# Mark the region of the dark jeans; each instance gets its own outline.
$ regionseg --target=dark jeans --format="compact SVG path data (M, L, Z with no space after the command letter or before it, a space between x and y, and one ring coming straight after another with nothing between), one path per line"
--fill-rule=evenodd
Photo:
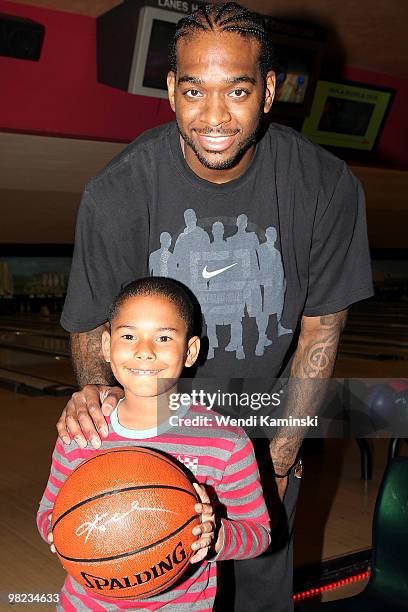
M265 496L272 522L274 526L269 549L261 557L240 561L219 563L219 588L217 592L215 612L291 612L293 608L292 596L293 590L293 529L296 506L301 480L294 476L293 469L289 477L288 487L284 500L283 506L277 501L268 449L267 440L253 440Z

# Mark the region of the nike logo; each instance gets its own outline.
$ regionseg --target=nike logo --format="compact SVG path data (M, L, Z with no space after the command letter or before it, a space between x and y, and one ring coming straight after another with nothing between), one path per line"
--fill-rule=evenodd
M238 262L235 263L227 266L217 270L211 271L212 272L207 271L207 266L205 266L202 272L202 274L203 278L208 279L209 279L231 268L236 265L237 265Z

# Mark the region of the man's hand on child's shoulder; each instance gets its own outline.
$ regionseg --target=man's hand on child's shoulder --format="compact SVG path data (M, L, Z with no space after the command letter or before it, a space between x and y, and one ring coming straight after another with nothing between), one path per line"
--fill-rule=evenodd
M92 384L84 386L82 390L74 393L65 407L57 424L57 428L59 436L65 444L69 444L73 438L81 448L86 448L88 440L94 449L101 447L101 437L106 437L108 434L108 428L106 422L105 417L111 414L118 402L123 396L123 390L119 387L112 387L105 385L95 385Z
M189 559L191 563L196 563L202 561L208 554L211 549L218 553L221 548L223 538L220 534L221 530L217 529L217 522L211 502L204 486L193 483L194 488L199 496L201 503L195 504L195 510L201 517L201 525L197 526L193 528L193 534L200 537L191 546L194 552L193 556Z

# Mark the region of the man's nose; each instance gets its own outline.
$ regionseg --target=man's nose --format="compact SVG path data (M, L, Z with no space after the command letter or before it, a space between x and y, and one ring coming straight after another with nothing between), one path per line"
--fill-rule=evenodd
M204 108L201 114L201 121L212 127L216 127L228 122L232 119L223 95L214 94L208 96L206 99Z

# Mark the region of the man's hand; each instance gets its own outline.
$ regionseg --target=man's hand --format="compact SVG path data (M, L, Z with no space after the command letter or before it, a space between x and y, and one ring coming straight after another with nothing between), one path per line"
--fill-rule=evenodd
M95 449L101 447L101 440L100 436L105 437L108 435L108 428L104 416L110 415L123 395L123 390L119 387L111 387L104 385L86 385L82 390L74 393L64 409L57 425L58 434L65 444L69 444L73 438L81 448L85 448L88 440Z
M284 497L287 489L288 483L288 476L287 476L279 478L275 476L275 480L278 497L283 504Z
M192 531L193 535L200 536L197 541L193 542L191 548L196 551L190 559L190 563L196 563L202 561L208 554L211 544L216 539L216 522L214 512L208 495L204 487L194 483L193 485L200 498L201 502L195 505L195 511L201 515L201 525L194 527ZM218 537L215 546L216 553L220 550L222 543L218 541Z

